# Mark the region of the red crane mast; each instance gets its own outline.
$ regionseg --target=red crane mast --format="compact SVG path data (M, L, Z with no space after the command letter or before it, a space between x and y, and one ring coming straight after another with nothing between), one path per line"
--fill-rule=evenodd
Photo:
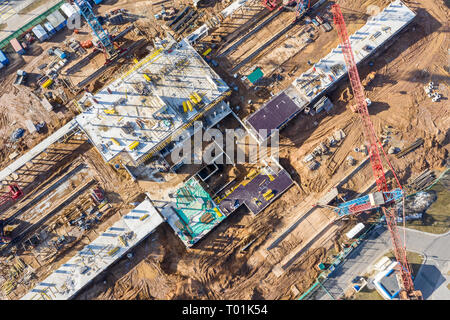
M379 147L384 151L378 139L372 122L369 114L367 104L364 93L364 89L361 83L344 19L339 5L336 4L332 6L333 17L339 37L342 51L347 68L351 86L355 98L357 109L363 124L363 130L372 167L378 191L383 192L388 192L389 190L383 168ZM401 264L398 271L401 278L402 289L404 292L403 297L406 298L422 295L414 290L414 286L409 265L406 254L406 248L400 238L397 226L397 219L394 208L390 208L382 207L393 244L394 253L397 261ZM390 164L386 156L387 163ZM394 171L391 165L392 173ZM400 188L400 184L397 179Z

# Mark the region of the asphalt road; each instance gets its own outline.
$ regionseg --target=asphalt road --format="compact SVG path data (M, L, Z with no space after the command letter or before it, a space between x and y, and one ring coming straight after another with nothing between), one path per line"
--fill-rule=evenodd
M442 235L437 235L418 231L410 229L406 229L406 245L409 251L413 251L422 254L425 259L414 281L416 288L422 291L424 299L431 300L439 300L441 299L450 300L450 291L447 287L450 279L450 251L448 248L450 245L450 231ZM322 285L329 293L328 295L325 290L320 290L314 298L328 300L332 298L336 299L343 295L350 285L352 280L357 276L364 275L369 267L391 249L391 242L389 233L385 226L380 226L371 232L363 243L348 256L346 260L339 266L336 269ZM399 228L402 236L404 230Z

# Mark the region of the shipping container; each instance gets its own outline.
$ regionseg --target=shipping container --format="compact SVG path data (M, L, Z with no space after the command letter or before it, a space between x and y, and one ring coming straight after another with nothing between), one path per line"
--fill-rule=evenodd
M0 69L7 66L9 64L9 60L8 58L3 51L0 50Z
M48 39L49 36L45 30L42 26L38 24L32 30L32 31L40 42L42 42Z
M17 53L21 55L25 54L25 50L16 38L15 38L11 40L10 43L15 51Z
M64 17L59 10L57 10L49 15L48 17L47 15L47 19L52 25L55 29L57 31L61 30L62 29L66 26L67 22L67 21Z

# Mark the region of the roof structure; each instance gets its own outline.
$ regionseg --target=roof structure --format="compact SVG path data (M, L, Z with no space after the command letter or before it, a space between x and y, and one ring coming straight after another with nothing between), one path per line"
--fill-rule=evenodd
M399 265L399 261L394 261L383 271L382 271L375 276L374 282L373 282L377 290L385 299L390 300L396 298L401 290L399 284L396 274L395 270Z
M173 194L173 203L161 209L161 213L165 218L169 224L187 247L191 247L225 219L227 216L223 214L206 190L200 184L195 177L192 177L177 188Z
M213 108L230 93L228 86L206 63L190 44L184 40L177 44L174 39L168 38L162 41L158 49L136 64L133 68L96 94L86 96L93 105L76 119L79 124L102 155L105 161L109 161L122 152L126 152L134 162L138 162L143 156L159 151L172 140L178 136L205 113Z
M407 25L413 20L416 14L399 0L395 0L382 11L378 14L369 18L366 24L349 37L355 58L357 64L372 54L379 48L383 46L386 42L397 34ZM321 59L308 70L295 80L292 84L309 103L317 98L346 75L347 71L340 44L337 48L332 50L328 55Z
M287 172L282 167L275 168L272 166L266 166L256 171L250 172L244 180L230 189L223 190L214 200L218 205L221 211L228 215L235 211L239 206L244 205L255 215L261 212L284 192L292 186L293 181Z
M23 297L22 300L64 300L73 298L76 294L96 277L124 255L132 248L139 243L154 231L164 220L153 206L149 200L145 200L135 208L125 215L105 232L87 245L68 261L62 265L43 281L38 284Z
M272 131L279 129L302 110L301 105L305 105L305 101L294 96L288 96L289 92L284 91L273 98L261 108L249 116L245 121L250 128L252 133L257 136L257 140L264 140L274 133ZM266 130L265 132L260 130Z

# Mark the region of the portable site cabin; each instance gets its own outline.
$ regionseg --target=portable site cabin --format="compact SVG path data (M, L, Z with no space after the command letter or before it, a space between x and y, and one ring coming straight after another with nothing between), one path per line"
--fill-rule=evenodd
M32 31L40 42L42 42L48 39L49 37L48 33L45 30L40 24L37 24L32 30Z
M50 22L49 23L48 21L44 23L44 26L49 35L49 37L54 36L52 35L56 34L56 30L55 29Z
M348 239L352 239L362 231L365 227L366 226L362 223L358 223L358 224L345 234Z
M47 19L50 23L55 29L57 31L61 30L62 29L66 26L67 22L66 18L63 16L59 10L56 11L47 16Z
M8 58L3 51L0 50L0 69L7 66L9 64L9 60Z
M10 41L10 43L11 45L15 51L17 53L21 55L25 54L25 50L16 38L15 38Z

